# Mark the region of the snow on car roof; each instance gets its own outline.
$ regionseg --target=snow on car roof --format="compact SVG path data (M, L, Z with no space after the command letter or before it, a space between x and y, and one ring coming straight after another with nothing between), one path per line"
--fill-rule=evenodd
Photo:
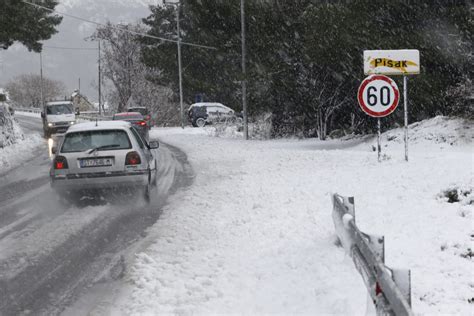
M65 101L55 101L47 102L46 105L51 105L66 104L72 104L72 102L67 100L63 100Z
M228 107L221 103L215 102L199 102L197 103L191 104L189 108L188 107L188 111L192 109L193 107L208 106L217 106L221 107L234 111L234 110Z
M195 103L191 105L191 107L196 106L222 106L227 107L221 103L215 102L197 102L199 103Z
M72 126L68 129L66 133L82 131L94 130L115 129L126 128L132 125L128 122L124 121L98 121L96 122L91 122L79 123Z

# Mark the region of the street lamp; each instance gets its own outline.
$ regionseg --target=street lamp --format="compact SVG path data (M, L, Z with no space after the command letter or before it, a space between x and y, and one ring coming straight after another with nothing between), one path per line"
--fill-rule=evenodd
M175 5L176 7L176 11L177 33L177 39L178 61L179 84L180 109L181 126L184 130L185 121L184 123L184 109L183 100L182 77L182 71L181 52L181 48L180 25L180 18L179 14L180 10L180 1L178 0L164 0L164 4L167 5Z

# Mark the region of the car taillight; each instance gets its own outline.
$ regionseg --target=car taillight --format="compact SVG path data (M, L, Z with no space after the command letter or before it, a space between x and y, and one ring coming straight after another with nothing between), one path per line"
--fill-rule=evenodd
M141 164L141 159L138 153L133 151L134 152L131 152L127 153L125 161L125 165L136 165Z
M68 165L67 160L65 157L61 156L56 156L54 160L54 169L60 170L63 169L68 169Z
M144 121L138 121L140 122L135 122L135 124L141 126L145 126L146 124L146 122Z

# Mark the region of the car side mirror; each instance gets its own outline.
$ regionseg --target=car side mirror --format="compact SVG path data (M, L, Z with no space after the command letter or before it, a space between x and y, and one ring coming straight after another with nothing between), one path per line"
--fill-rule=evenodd
M45 116L44 112L41 112L41 118L44 118Z
M51 149L51 152L54 156L57 152L57 147L55 146L54 145Z
M151 149L155 149L159 148L159 142L157 141L150 141L149 144L149 148Z

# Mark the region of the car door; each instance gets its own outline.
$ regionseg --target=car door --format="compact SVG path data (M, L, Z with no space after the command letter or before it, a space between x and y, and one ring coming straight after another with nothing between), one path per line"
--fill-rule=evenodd
M219 108L216 106L207 106L208 120L209 121L213 122L218 120L220 116Z
M230 109L222 105L218 105L220 106L216 106L218 112L220 117L223 118L229 118L233 116L234 115L233 110Z
M146 142L141 136L135 128L131 127L130 130L131 131L141 150L147 162L148 168L151 170L155 170L156 168L155 158L152 152L148 147L147 143Z

